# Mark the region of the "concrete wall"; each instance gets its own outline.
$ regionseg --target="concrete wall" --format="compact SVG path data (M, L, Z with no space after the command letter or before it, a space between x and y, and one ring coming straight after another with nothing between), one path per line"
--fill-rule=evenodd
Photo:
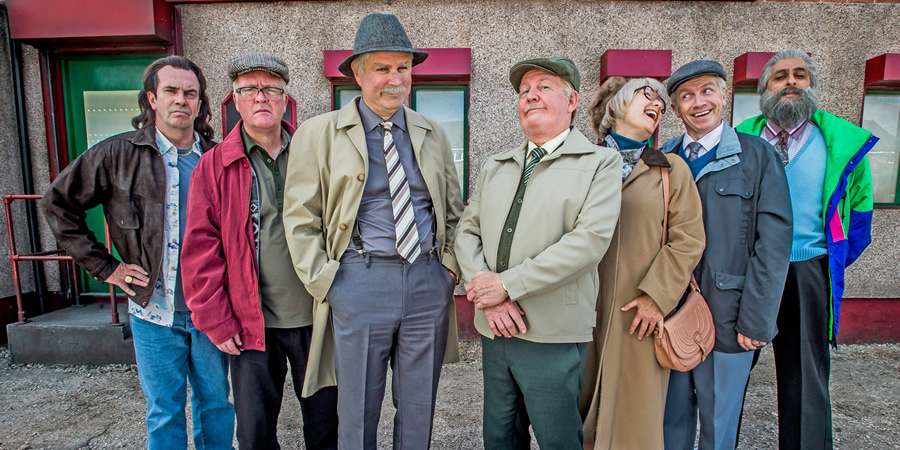
M5 2L0 2L0 87L6 100L0 103L0 174L0 195L24 193L22 177L21 159L19 155L19 145L14 97L14 93L7 14ZM14 295L12 267L9 261L9 248L5 214L0 211L0 298ZM13 204L14 232L17 238L17 249L21 254L29 251L27 230L25 220L25 205L22 201ZM31 263L26 263L19 266L22 277L22 285L25 290L33 290L33 276Z
M469 132L470 184L475 182L481 162L487 157L519 143L523 138L516 116L516 97L508 81L508 68L518 60L534 56L566 55L576 61L582 73L581 105L576 124L590 137L589 122L584 110L599 82L600 56L608 49L672 49L674 68L698 58L719 60L730 74L734 58L748 51L770 51L798 47L810 52L819 62L821 107L859 124L863 92L864 60L888 52L899 53L900 6L887 4L601 1L501 1L497 0L413 1L391 1L195 3L177 6L182 14L184 54L205 69L211 101L217 105L231 90L225 67L228 57L248 51L267 51L285 58L291 69L292 81L287 91L298 101L297 114L301 120L330 110L330 84L323 76L322 50L352 48L355 31L362 17L373 11L397 14L416 47L463 47L472 48L472 78L470 84ZM848 274L848 297L900 297L900 280L890 269L900 265L895 230L900 223L900 215L889 209L875 213L875 242ZM46 183L46 145L43 128L37 51L26 51L29 122L38 183ZM683 128L673 114L667 114L659 130L663 140L680 134ZM218 108L213 108L216 131L221 130Z

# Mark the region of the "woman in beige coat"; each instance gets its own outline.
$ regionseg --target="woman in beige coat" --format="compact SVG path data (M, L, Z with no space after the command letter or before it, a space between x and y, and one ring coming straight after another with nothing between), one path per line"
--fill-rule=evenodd
M663 449L663 418L669 372L657 363L653 342L664 326L664 316L674 309L689 283L691 272L701 257L705 241L700 200L689 168L678 155L665 155L647 144L666 110L662 85L654 79L635 79L628 81L616 76L603 84L590 106L593 128L601 138L600 144L617 149L622 157L623 179L621 214L609 248L599 266L600 287L593 341L588 349L581 398L585 448L608 449ZM661 168L669 168L670 196L667 241L662 246L664 203Z

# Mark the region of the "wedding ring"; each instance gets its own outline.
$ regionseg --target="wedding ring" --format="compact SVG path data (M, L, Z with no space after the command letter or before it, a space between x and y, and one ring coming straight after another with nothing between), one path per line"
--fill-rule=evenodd
M125 278L125 282L129 284L133 282L133 277L131 276L126 276Z

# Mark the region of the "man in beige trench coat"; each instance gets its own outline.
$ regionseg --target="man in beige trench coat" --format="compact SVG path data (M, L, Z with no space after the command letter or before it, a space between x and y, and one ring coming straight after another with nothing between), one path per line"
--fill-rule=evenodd
M578 408L580 387L587 343L592 340L598 284L597 266L609 244L618 217L621 194L621 160L614 150L594 145L571 123L579 98L580 76L574 63L566 57L529 59L512 66L510 80L519 97L519 119L527 141L486 161L457 230L456 253L464 277L470 281L466 286L469 299L476 303L475 325L482 336L484 388L484 448L528 448L530 439L527 428L531 425L541 449L582 447L582 423Z
M442 360L458 360L455 313L452 295L458 269L453 251L454 229L463 206L448 135L438 122L402 106L410 92L412 67L428 58L428 53L414 49L397 17L387 14L370 14L361 21L352 55L338 66L342 73L355 78L363 94L339 110L311 118L301 125L291 141L291 156L287 170L284 213L285 233L295 270L314 300L313 336L303 395L307 396L323 386L338 382L339 448L350 449L375 449L388 362L392 367L393 398L397 411L394 422L394 448L426 449L430 444L432 420Z

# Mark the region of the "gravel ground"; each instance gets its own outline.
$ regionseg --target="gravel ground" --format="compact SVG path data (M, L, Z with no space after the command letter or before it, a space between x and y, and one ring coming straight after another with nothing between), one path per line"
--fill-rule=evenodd
M142 448L145 440L144 418L145 406L135 366L120 365L97 367L22 365L11 365L7 347L0 347L0 449L75 449ZM835 447L841 449L877 449L900 448L900 344L879 345L844 345L833 353L831 389L834 413ZM481 449L481 418L482 382L480 365L481 349L478 343L462 345L462 362L446 366L443 370L434 425L433 449ZM777 447L777 420L775 410L775 377L771 350L767 347L751 377L741 438L740 449L769 449ZM299 406L295 397L286 397L279 423L279 437L283 448L303 448ZM379 435L379 448L390 448L393 409L387 392Z

